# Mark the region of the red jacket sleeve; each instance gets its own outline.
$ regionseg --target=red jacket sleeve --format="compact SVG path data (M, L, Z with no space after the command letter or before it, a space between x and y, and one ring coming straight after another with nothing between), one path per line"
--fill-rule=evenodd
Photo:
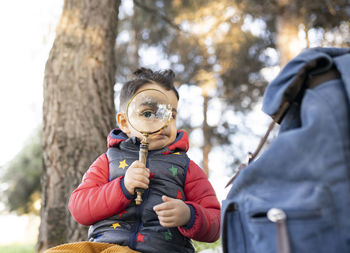
M186 228L186 226L178 227L179 231L185 236L198 241L213 242L219 239L220 233L220 204L216 196L216 194L206 175L200 167L192 161L190 161L185 183L185 187L186 203L192 206L194 211L194 222L192 217L192 223L190 228Z
M98 221L109 217L118 213L127 207L131 201L126 197L121 188L121 177L117 178L109 182L109 163L106 155L103 154L93 163L85 174L81 183L76 190L73 191L69 201L69 209L72 215L77 222L83 225L90 225Z

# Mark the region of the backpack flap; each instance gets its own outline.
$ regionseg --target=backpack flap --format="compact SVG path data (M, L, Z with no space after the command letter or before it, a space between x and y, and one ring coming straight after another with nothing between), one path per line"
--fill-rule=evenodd
M333 57L342 56L347 53L350 53L350 49L336 48L313 48L305 50L286 65L278 76L267 86L264 97L262 110L273 118L278 115L283 106L283 102L287 102L290 104L296 100L307 87L306 82L310 76L315 76L319 74L324 73L331 69L334 65ZM344 74L346 67L350 66L349 64L344 64L345 59L335 58L338 60L335 62L340 61L338 69L340 68L344 69ZM348 62L349 57L346 57Z

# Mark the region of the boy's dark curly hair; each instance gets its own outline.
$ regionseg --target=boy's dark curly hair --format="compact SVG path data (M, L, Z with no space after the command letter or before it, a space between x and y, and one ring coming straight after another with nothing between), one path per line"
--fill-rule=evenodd
M175 94L178 100L179 99L179 95L174 85L175 73L170 69L163 70L157 71L153 71L150 69L142 67L138 69L133 73L135 78L125 83L122 88L120 94L120 98L119 111L126 111L126 106L131 97L144 85L147 84L155 83L159 85L165 89L174 91Z

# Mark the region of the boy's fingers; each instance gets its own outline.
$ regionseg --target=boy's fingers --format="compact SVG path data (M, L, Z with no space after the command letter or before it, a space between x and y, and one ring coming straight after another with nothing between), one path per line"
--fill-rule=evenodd
M164 219L168 218L169 219L170 217L174 217L173 216L172 212L166 211L160 211L156 212L157 214L160 218Z
M149 172L146 170L142 168L134 168L134 169L131 173L134 175L140 175L148 178L149 176Z
M162 211L161 210L160 204L155 206L154 205L153 210L156 212Z
M141 183L149 184L149 178L143 175L134 175L133 179L135 182L136 183L140 182Z
M135 188L148 189L148 184L140 183L136 185Z
M159 221L161 225L161 226L166 227L174 227L176 226L173 220L167 220L159 219Z
M142 162L141 164L140 162L136 160L136 161L133 162L130 167L141 167L142 166Z
M167 203L169 202L166 202L159 204L155 206L154 206L153 210L154 208L154 211L158 212L171 209L171 204Z
M165 195L163 195L162 198L163 201L166 202L170 201L171 199L171 198Z
M143 169L147 169L144 163L141 162L137 160L135 161L130 165L133 167L142 168Z
M174 222L172 217L159 217L159 221L163 223L173 223Z
M157 212L158 211L171 209L172 208L172 204L171 201L175 199L169 197L165 195L163 195L162 198L163 203L159 204L155 206L154 206L153 210Z
M166 209L164 205L164 203L160 203L162 204L159 204L153 207L153 209L155 212L159 212Z

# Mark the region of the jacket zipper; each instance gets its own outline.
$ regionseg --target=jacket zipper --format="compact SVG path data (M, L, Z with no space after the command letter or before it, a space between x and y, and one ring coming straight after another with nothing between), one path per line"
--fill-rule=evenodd
M130 248L135 249L136 249L137 239L137 237L141 227L143 226L142 219L141 220L145 201L148 199L149 188L145 190L142 197L143 200L141 204L139 205L135 205L136 211L136 217L137 223L136 221L135 227L130 236ZM148 158L146 161L146 167L148 167Z

